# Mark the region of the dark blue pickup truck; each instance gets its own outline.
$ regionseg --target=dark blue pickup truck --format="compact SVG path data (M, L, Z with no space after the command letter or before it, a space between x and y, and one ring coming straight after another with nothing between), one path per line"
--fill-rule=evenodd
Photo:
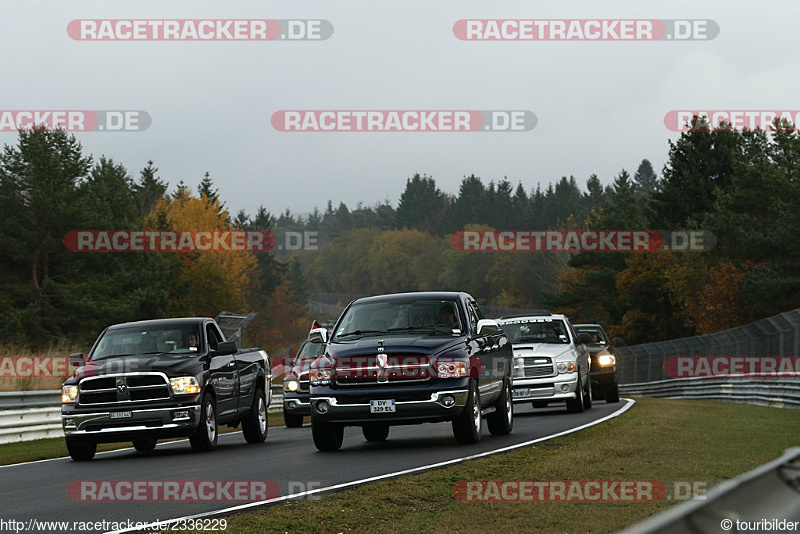
M103 331L86 357L82 353L72 354L69 361L79 369L62 385L62 424L69 453L75 461L93 459L98 443L130 441L138 451L149 451L155 447L158 439L188 436L193 450L206 451L216 448L219 425L241 426L247 443L262 443L268 434L267 410L271 397L271 367L267 353L259 349L237 349L235 342L226 340L215 321L209 318L176 318L125 323L111 326Z
M309 341L324 344L324 354L315 360L309 372L312 432L315 446L322 451L338 450L342 446L344 427L360 426L367 441L387 440L390 426L434 422L451 422L455 438L459 443L474 443L480 440L484 415L491 434L509 434L513 427L512 378L512 347L495 321L484 318L475 300L469 294L457 292L418 292L376 296L358 299L349 304L330 333L324 327L311 330Z

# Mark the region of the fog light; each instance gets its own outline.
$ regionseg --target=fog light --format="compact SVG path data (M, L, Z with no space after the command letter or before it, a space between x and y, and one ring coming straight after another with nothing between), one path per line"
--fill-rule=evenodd
M444 395L442 399L442 403L444 407L449 408L455 405L455 398L451 395Z
M569 385L567 384L561 384L561 386L560 387L562 392L568 392L569 390Z
M64 424L65 428L76 428L75 424L75 420L71 418L67 418L69 419L65 419Z
M295 401L290 401L288 405L290 409L292 409L296 408L297 404Z
M173 413L173 420L180 420L189 419L189 412L187 411L176 411L174 412Z
M316 406L318 413L323 414L327 413L329 408L328 403L325 401L319 401Z

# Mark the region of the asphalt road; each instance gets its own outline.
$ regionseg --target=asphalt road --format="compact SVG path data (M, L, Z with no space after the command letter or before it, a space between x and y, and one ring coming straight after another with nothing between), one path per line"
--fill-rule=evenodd
M141 453L131 449L98 454L92 462L74 462L66 458L0 467L0 531L9 531L2 522L11 519L24 522L27 530L30 520L49 521L86 521L147 522L190 516L242 505L246 502L85 502L71 498L67 492L69 484L79 481L164 480L249 480L270 481L269 488L277 484L281 496L298 493L305 489L316 489L351 483L384 475L397 476L400 472L509 447L592 423L621 410L631 401L623 400L617 404L596 403L592 409L581 414L567 414L563 408L535 409L520 405L515 406L514 430L510 436L495 437L489 434L484 423L483 441L474 445L460 445L455 442L449 423L392 427L387 442L367 443L358 427L346 428L342 450L332 453L320 453L314 448L309 426L293 429L270 427L266 443L248 446L239 432L220 435L218 450L207 453L193 453L187 441L160 444L153 452Z

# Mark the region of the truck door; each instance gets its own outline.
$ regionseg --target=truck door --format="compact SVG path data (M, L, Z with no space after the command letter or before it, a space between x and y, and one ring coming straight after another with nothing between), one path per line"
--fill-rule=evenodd
M219 422L224 422L235 417L237 408L238 386L236 363L234 355L214 356L210 361L209 380L217 394L217 411ZM206 335L210 350L214 350L223 339L215 324L207 323L206 328Z

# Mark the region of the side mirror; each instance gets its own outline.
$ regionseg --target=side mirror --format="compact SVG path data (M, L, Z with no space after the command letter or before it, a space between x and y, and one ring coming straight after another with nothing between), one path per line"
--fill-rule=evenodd
M613 346L616 347L624 347L625 345L623 338L619 337L613 337L611 341Z
M69 362L71 366L76 367L80 367L84 365L84 353L73 353L69 355Z
M578 334L577 339L577 343L580 344L590 344L592 340L592 336L588 333L584 332L582 332Z
M486 335L490 335L500 333L500 329L496 321L491 319L479 319L477 327L477 334L480 336Z
M217 349L214 349L209 352L209 355L213 357L215 356L219 356L235 354L237 351L236 342L234 341L219 342Z
M327 329L322 327L318 327L320 328L315 328L310 331L308 338L311 343L326 343L328 339Z

